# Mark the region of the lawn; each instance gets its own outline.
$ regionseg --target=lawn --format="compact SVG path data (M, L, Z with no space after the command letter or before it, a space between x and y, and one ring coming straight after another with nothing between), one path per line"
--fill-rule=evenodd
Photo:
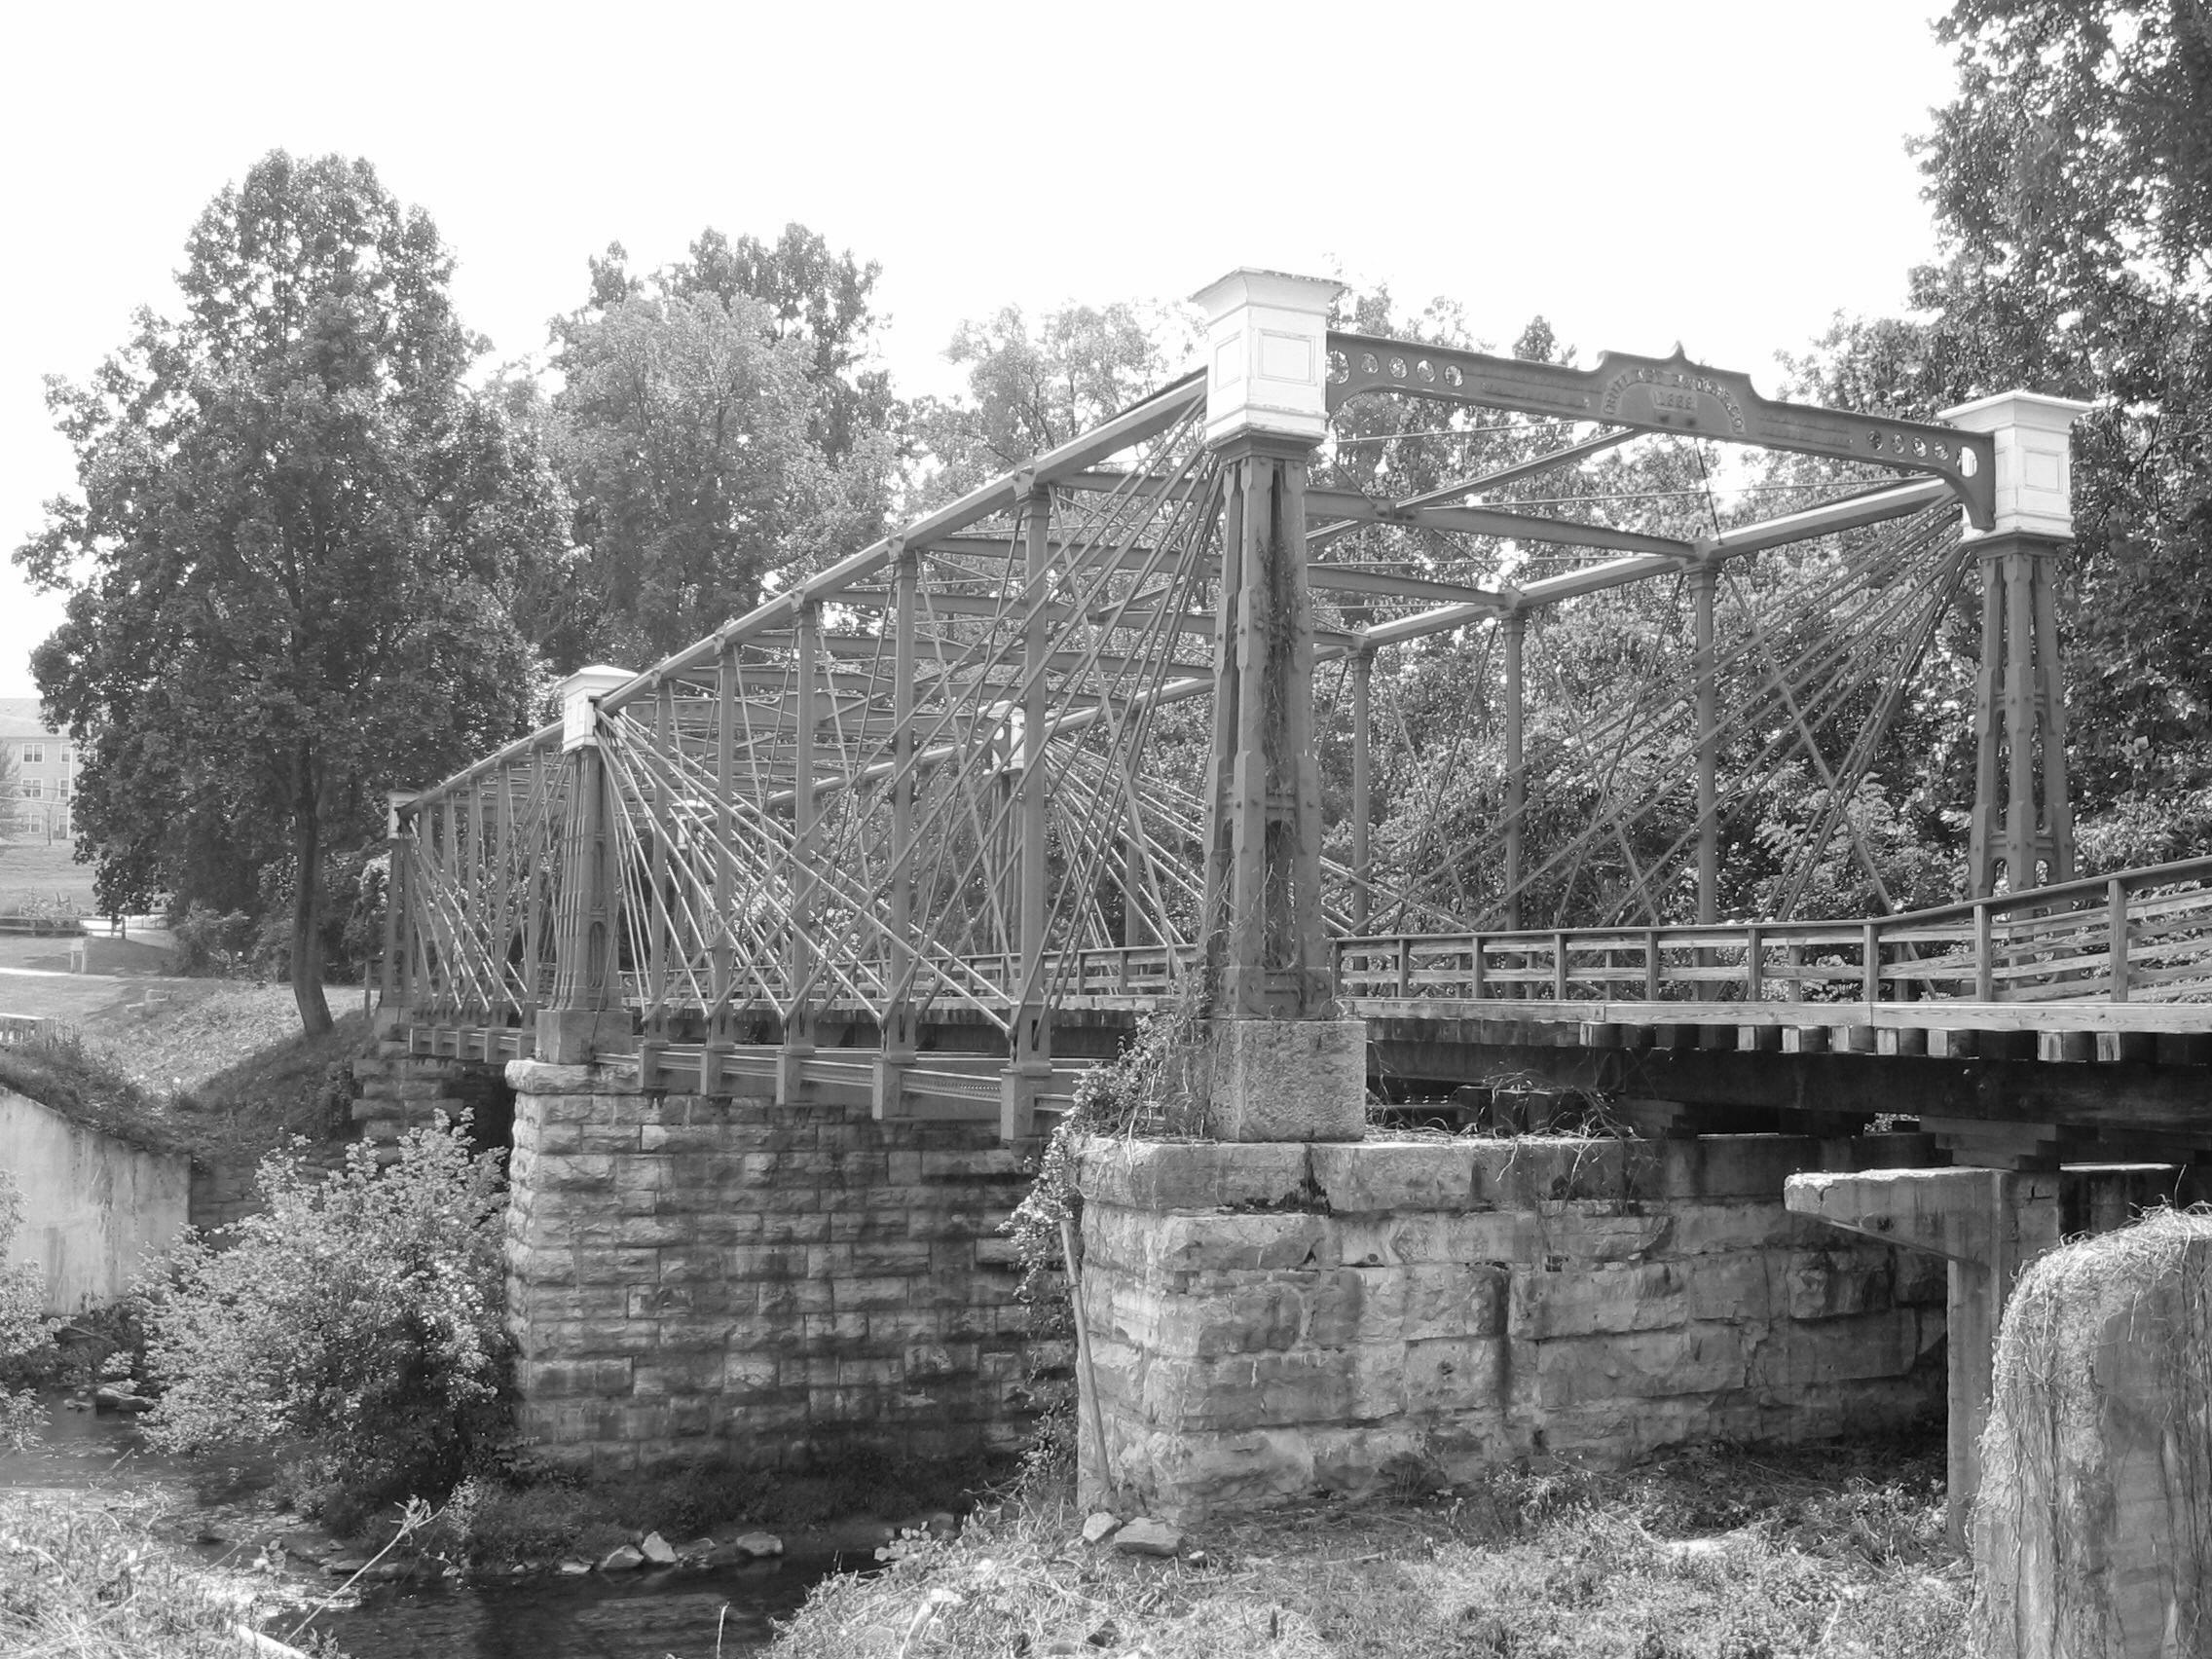
M76 863L68 840L46 841L43 837L37 839L0 838L0 915L58 912L93 914L93 865Z

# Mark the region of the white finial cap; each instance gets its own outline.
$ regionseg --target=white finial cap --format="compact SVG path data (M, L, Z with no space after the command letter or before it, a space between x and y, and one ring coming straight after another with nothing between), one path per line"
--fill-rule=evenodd
M1210 444L1250 432L1272 433L1317 443L1326 432L1326 321L1330 306L1345 289L1342 283L1240 267L1192 296L1206 313L1207 386L1206 440Z
M1940 418L1967 430L1991 434L1995 441L1994 534L2028 534L2069 540L2074 534L2071 500L2070 430L2077 419L2096 405L2090 402L2014 390L1986 397L1941 412Z
M591 665L572 672L560 682L564 753L596 745L595 704L598 698L634 679L634 671L608 665Z

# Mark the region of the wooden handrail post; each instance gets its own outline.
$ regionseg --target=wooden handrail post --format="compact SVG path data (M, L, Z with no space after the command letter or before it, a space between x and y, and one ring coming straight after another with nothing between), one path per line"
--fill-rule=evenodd
M1563 1003L1568 999L1567 935L1563 931L1553 933L1554 968L1554 1000Z
M1975 1001L1985 1002L1996 1001L1994 947L1994 932L1991 901L1985 897L1975 903L1973 913L1975 962Z
M1760 928L1755 924L1750 924L1746 930L1744 1000L1749 1003L1763 1001L1763 944Z
M1470 995L1472 1000L1484 1000L1487 992L1485 956L1486 942L1483 934L1477 933L1471 937L1471 973Z
M1881 958L1877 925L1872 919L1862 924L1862 984L1863 1000L1870 1006L1881 1001Z
M1653 1003L1662 999L1662 974L1660 958L1659 932L1655 927L1643 930L1645 991L1645 1000Z
M2111 986L2110 1000L2117 1003L2129 1001L2129 950L2127 902L2124 882L2116 876L2108 882L2107 920L2109 939L2108 952Z

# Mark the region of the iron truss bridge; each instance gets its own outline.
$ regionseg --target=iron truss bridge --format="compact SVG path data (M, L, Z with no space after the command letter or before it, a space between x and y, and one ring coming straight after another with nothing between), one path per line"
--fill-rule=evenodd
M1577 1048L2203 1063L2212 1034L2212 860L2076 880L2048 558L2054 523L2019 517L2015 407L1932 424L1765 400L1739 373L1609 352L1584 370L1315 329L1317 386L1292 419L1224 423L1237 396L1215 315L1211 366L808 575L658 664L572 675L562 719L394 805L383 1017L420 1049L482 1059L533 1056L637 1066L644 1086L867 1104L881 1117L994 1118L1018 1139L1142 1014L1185 999L1217 1017L1366 1016L1377 1029L1484 1020ZM1955 905L1892 906L1859 803L1948 614L1979 597L1972 847ZM1760 920L1719 918L1729 827L1786 772L1807 801L1791 844L1772 851ZM1782 458L1724 518L1699 445ZM1800 917L1836 866L1870 879L1883 913L1835 921ZM1456 676L1455 719L1417 726L1411 686ZM1445 477L1406 490L1409 454ZM1631 658L1597 676L1592 642Z

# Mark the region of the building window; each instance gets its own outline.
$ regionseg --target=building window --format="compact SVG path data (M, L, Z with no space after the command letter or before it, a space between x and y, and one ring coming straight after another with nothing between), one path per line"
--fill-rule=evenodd
M70 785L68 779L64 778L56 781L55 795L56 800L66 801L70 794Z
M59 748L59 761L64 766L68 766L74 763L74 755L72 746L64 744Z
M41 799L45 791L43 781L38 779L27 779L22 782L20 790L21 799Z
M28 764L43 764L45 759L44 746L42 742L29 742L22 745L21 759Z

